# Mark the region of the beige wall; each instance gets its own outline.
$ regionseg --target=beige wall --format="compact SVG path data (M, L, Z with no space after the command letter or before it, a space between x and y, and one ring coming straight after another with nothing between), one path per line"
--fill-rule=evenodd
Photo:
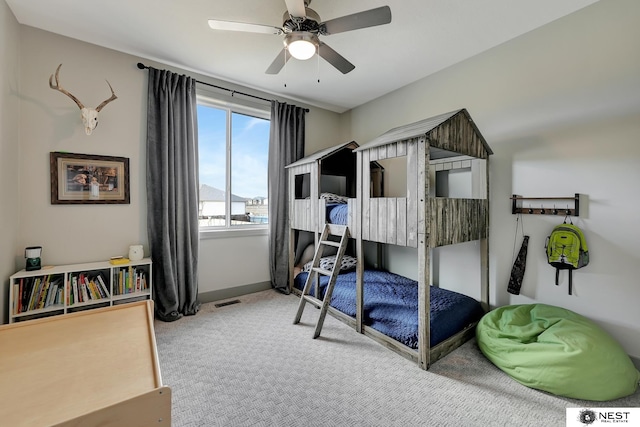
M118 52L17 24L4 2L0 1L2 13L8 14L14 24L1 27L14 54L0 57L2 78L5 87L0 106L10 112L2 115L2 188L3 200L14 200L1 206L3 234L2 245L4 266L0 266L3 279L3 291L0 303L1 310L6 310L8 294L8 275L24 267L24 246L43 245L42 264L63 264L104 260L113 255L126 255L130 244L143 243L147 255L145 161L147 73L136 68L137 62L185 73L180 70ZM127 205L99 205L67 206L50 204L50 186L49 155L50 151L57 151L129 157L131 172L131 203ZM267 235L250 237L209 239L201 241L200 293L269 282ZM61 84L86 104L95 107L110 94L105 78L111 83L119 98L101 110L99 125L90 137L84 134L77 106L66 96L49 88L48 79L59 63L63 64L60 73ZM340 117L334 113L308 106L311 110L307 117L307 146L317 149L333 144L339 139ZM200 80L268 98L271 96L192 73L188 73ZM18 79L18 65L22 71Z
M640 310L636 307L640 299L638 245L640 234L636 214L640 207L640 54L638 47L640 3L634 0L603 0L582 10L351 111L351 129L354 140L363 143L393 127L463 107L467 108L495 153L490 159L491 207L490 254L491 302L495 305L541 302L571 309L596 321L617 338L631 355L640 358ZM544 261L544 242L552 227L561 222L562 218L535 215L523 215L525 233L531 236L525 277L521 295L513 296L506 291L512 264L516 216L511 214L509 198L513 193L531 197L586 195L588 200L581 208L583 213L576 223L585 230L592 261L585 269L574 272L574 296L567 295L566 271L560 288L554 285L554 270ZM444 248L440 253L439 284L477 293L477 244L466 244L459 248ZM408 253L399 251L405 258L392 260L392 264L408 275L415 275L415 263L407 262ZM518 235L517 248L522 239Z
M6 4L4 0L0 2L0 255L0 324L8 315L6 302L9 294L8 278L15 270L14 256L18 241L21 209L20 198L19 162L20 128L18 124L20 105L20 99L19 90L20 86L19 39L19 25Z

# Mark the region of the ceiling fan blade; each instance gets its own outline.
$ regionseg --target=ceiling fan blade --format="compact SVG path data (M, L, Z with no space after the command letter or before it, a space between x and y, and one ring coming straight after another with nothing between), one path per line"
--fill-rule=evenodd
M287 55L286 49L283 49L277 56L265 72L267 74L278 74L290 57L290 55Z
M211 28L215 30L236 31L259 33L270 34L282 34L283 32L281 28L264 25L247 23L209 19L208 23Z
M353 70L355 66L334 50L324 43L320 42L318 49L318 54L324 59L337 69L344 74L346 74Z
M387 6L377 8L329 20L323 23L324 28L327 35L375 26L387 24L391 22L391 9Z
M306 17L306 13L304 0L285 0L286 6L287 6L287 10L290 15L294 17L298 17L302 18Z

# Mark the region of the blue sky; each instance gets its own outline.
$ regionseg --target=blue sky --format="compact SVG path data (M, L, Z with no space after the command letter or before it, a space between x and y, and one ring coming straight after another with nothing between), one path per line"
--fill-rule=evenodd
M267 171L268 159L269 121L232 112L232 194L242 197L267 197ZM198 105L197 111L198 115L200 174L200 184L206 184L224 190L225 186L225 170L226 110L218 109L202 105Z

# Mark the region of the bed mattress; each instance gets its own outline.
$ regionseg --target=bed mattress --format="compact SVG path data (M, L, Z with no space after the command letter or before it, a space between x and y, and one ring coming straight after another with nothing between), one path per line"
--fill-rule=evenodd
M418 283L411 279L384 271L376 270L364 270L364 324L414 349L418 349ZM468 296L441 288L430 287L431 302L430 309L430 343L432 347L445 340L481 318L484 312L479 302ZM348 316L355 318L356 312L355 290L356 271L341 273L337 278L330 305ZM304 272L297 275L294 282L297 289L302 290L308 274ZM324 296L329 277L320 275L320 297Z

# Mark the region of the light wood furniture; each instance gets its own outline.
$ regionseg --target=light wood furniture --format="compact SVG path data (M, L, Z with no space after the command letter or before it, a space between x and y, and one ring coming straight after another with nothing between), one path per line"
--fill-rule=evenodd
M149 257L141 260L115 265L107 261L54 266L50 267L46 266L38 270L29 271L23 270L16 273L10 277L9 323L31 319L114 305L139 300L152 298L152 262ZM19 309L20 289L20 284L31 286L36 278L44 279L61 284L62 293L58 302L41 308L31 309ZM97 299L90 298L80 302L76 299L70 298L70 294L73 290L72 281L82 275L95 278L99 273L102 277L108 290L108 296ZM123 275L137 272L144 278L145 288L137 290L120 286L120 280ZM28 294L31 289L26 289Z
M0 423L14 427L63 426L171 426L171 389L162 385L153 325L153 302L149 300L125 304L0 326Z

